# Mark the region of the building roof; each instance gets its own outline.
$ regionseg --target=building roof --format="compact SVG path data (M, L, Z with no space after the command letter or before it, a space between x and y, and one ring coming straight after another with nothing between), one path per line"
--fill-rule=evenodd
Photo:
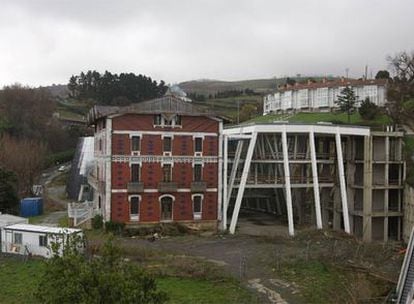
M26 218L13 215L9 214L1 214L0 212L0 227L2 227L17 223L27 223L28 221L28 219Z
M312 82L308 81L307 83L297 83L294 85L284 85L278 87L278 92L284 92L294 90L310 89L325 88L340 87L349 86L356 87L354 86L373 85L381 85L383 86L387 84L387 79L348 79L342 78L338 80L329 81L327 80L320 82Z
M198 107L191 103L187 102L176 96L171 94L169 94L162 97L150 100L132 104L132 105L123 107L107 106L94 106L90 111L87 118L88 124L93 124L98 119L112 115L121 114L150 114L173 113L192 116L206 116L219 117L215 113Z
M15 225L11 225L4 228L6 230L11 230L16 231L41 233L58 234L70 234L82 232L82 230L80 229L69 228L55 227L43 226L28 224L13 224Z

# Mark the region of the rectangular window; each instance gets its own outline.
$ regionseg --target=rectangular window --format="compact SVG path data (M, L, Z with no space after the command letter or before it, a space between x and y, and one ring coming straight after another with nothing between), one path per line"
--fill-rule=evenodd
M47 247L47 235L39 235L39 246L42 247Z
M170 164L164 164L163 167L163 181L166 182L171 182L172 180L172 165Z
M157 114L155 115L154 116L154 125L161 125L162 119L162 118L161 114Z
M140 180L140 164L131 164L131 182L139 182Z
M22 234L20 233L14 233L13 237L14 239L14 244L22 244Z
M140 151L140 140L141 140L140 136L132 136L131 143L131 150L134 151Z
M171 152L172 150L172 138L170 137L164 137L163 144L163 151L166 152Z
M175 118L175 125L181 126L181 115L176 115Z
M200 164L195 164L194 167L194 181L202 181L202 165Z
M200 137L196 137L195 140L195 152L202 152L202 146L203 138Z
M139 197L135 196L132 196L130 200L130 214L131 216L135 216L139 215L139 204L140 202Z

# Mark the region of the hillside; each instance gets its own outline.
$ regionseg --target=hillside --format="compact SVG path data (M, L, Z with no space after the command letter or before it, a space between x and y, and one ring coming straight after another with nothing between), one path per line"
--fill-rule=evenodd
M195 93L207 95L225 91L234 90L239 90L250 89L255 91L259 93L267 93L275 90L279 84L286 84L286 77L281 78L257 79L234 81L208 80L194 80L178 83L179 87L187 93ZM322 79L322 77L290 77L298 82L305 81L310 78L318 80Z

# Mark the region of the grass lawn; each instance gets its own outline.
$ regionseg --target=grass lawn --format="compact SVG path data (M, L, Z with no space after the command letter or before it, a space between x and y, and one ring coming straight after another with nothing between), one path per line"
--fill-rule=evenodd
M157 279L159 289L166 292L170 298L169 303L185 303L211 303L218 304L222 303L229 304L258 303L254 295L242 287L235 281L228 279L217 281L200 280L187 278L167 277L162 277ZM22 257L8 257L0 256L0 303L36 303L33 294L37 288L37 284L45 268L45 263L41 260L34 259L23 263Z
M258 116L247 122L256 122L261 123L272 122L278 120L286 120L290 122L314 123L321 122L343 123L344 124L348 123L348 118L346 113L334 113L330 112L322 113L300 113L290 115L286 114L283 115L279 114L272 114L264 116ZM362 118L359 113L353 113L350 118L351 124L355 124L373 126L391 124L391 119L387 116L383 114L379 114L374 120L367 121Z

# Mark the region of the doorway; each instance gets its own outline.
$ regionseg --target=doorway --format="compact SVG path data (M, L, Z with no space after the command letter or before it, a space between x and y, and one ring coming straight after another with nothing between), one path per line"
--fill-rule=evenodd
M173 201L172 197L164 197L162 198L161 199L161 221L172 221L172 209Z

